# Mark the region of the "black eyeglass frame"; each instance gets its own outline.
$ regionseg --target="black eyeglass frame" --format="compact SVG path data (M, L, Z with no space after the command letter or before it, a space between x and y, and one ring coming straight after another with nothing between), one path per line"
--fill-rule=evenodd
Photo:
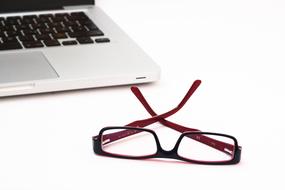
M207 132L185 132L181 134L176 143L173 149L168 151L163 149L161 146L159 139L157 135L153 130L144 128L132 127L105 127L100 130L99 135L94 138L93 139L93 149L96 154L104 156L120 158L127 159L138 159L163 158L174 159L193 163L197 164L212 165L230 165L239 163L241 158L241 150L239 146L238 147L238 142L236 138L232 136L224 134L219 133ZM231 139L234 143L234 150L232 159L224 161L203 161L188 159L179 155L178 152L179 146L183 138L188 135L212 135L226 137ZM147 132L153 135L154 138L156 143L157 150L155 154L144 156L131 156L115 154L104 151L102 147L102 141L104 132L111 129L134 130L142 132Z

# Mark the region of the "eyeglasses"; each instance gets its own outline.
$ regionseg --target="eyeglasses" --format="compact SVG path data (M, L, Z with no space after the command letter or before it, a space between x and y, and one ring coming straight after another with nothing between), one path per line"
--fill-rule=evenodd
M95 154L112 157L131 159L165 158L169 158L189 162L200 164L219 165L223 165L236 164L240 162L242 149L239 145L235 137L226 134L207 132L203 132L197 129L185 127L185 126L177 124L166 119L179 111L183 107L202 82L196 79L183 99L174 109L159 115L156 114L137 87L132 87L131 90L152 117L142 120L138 120L121 127L106 127L100 130L99 135L93 137L93 147ZM181 134L172 150L167 151L162 148L157 135L153 130L144 128L156 122L158 122L165 126L181 133Z

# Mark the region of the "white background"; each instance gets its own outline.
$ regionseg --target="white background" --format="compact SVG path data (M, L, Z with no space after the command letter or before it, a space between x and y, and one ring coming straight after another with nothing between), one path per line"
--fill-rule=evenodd
M285 157L284 127L285 89L284 85L285 41L285 2L281 0L241 0L237 1L221 0L175 0L98 0L97 4L112 18L161 66L162 72L161 80L153 84L139 86L157 112L162 113L172 108L179 102L195 79L201 79L203 83L193 97L179 113L170 120L205 131L219 132L234 135L243 147L241 164L232 166L206 166L181 163L169 160L157 161L137 161L100 157L93 155L91 136L97 134L102 127L112 125L124 125L134 120L148 117L147 113L132 94L128 86L71 92L0 99L0 190L28 190L39 189L43 190L58 189L62 190L127 189L260 189L284 189L283 177ZM164 130L160 136L164 149L170 149L179 135L171 130Z

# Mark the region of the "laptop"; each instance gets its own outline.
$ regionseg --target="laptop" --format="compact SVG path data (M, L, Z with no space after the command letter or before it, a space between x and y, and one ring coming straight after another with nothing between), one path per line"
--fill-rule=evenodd
M133 42L101 9L95 6L95 0L1 0L0 13L0 97L39 93L70 90L121 85L153 82L158 80L160 75L160 69L146 53Z

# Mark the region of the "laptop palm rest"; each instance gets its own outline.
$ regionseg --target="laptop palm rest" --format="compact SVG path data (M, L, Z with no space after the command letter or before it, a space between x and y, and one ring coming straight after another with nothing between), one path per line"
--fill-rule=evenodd
M0 54L0 85L6 83L22 82L29 81L48 79L56 78L60 77L58 75L47 59L42 52L30 52L28 53L18 53Z

